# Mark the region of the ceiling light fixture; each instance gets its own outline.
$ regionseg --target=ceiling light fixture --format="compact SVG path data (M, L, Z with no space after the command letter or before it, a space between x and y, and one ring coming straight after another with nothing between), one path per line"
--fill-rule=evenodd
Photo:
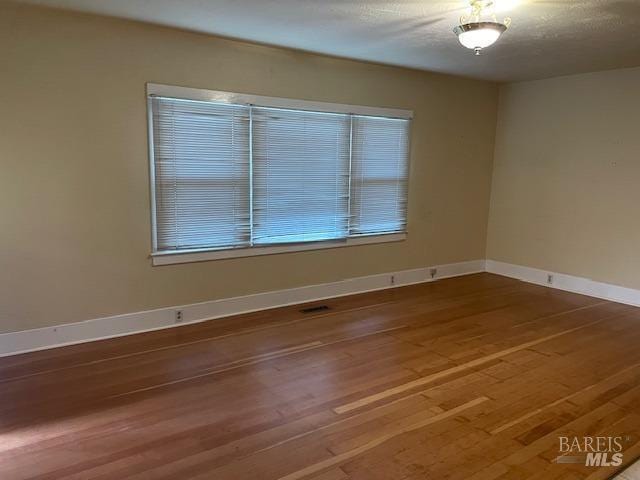
M463 15L460 19L460 24L454 28L454 32L458 37L461 44L467 48L474 50L475 54L479 55L483 49L494 44L507 29L511 23L511 19L507 18L501 23L496 20L495 11L495 4L493 0L470 0L471 12L467 15Z

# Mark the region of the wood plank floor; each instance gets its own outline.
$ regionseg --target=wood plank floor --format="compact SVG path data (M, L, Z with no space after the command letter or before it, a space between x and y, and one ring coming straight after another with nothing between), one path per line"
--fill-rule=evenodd
M532 285L489 274L480 274L326 301L329 310L304 315L294 306L161 331L0 359L0 480L15 479L412 480L423 479L608 479L640 456L640 309ZM559 436L624 436L624 465L599 468L557 463Z

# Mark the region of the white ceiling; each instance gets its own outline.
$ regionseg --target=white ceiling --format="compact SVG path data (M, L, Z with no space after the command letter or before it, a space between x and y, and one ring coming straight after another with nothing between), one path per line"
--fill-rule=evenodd
M126 18L252 41L351 58L500 81L535 79L574 73L640 65L640 0L497 0L501 16L512 16L512 26L497 44L478 57L460 46L452 30L469 3L465 0L20 0L30 3Z

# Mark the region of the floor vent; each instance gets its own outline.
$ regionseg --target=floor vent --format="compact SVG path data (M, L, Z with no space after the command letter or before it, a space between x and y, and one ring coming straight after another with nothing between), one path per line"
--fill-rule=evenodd
M313 306L305 308L300 310L300 312L305 314L312 313L329 310L330 308L326 305L319 305L317 306Z

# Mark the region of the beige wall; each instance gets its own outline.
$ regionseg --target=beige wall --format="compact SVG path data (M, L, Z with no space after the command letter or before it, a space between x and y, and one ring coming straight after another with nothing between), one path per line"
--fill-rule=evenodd
M497 132L487 258L584 277L640 289L640 68L635 68L508 85L501 88Z
M0 333L129 312L330 281L351 277L484 257L498 88L494 84L258 46L148 25L2 3L0 7L0 237ZM161 267L151 267L147 145L144 82L152 82L323 101L414 109L409 215L409 237L407 242Z

